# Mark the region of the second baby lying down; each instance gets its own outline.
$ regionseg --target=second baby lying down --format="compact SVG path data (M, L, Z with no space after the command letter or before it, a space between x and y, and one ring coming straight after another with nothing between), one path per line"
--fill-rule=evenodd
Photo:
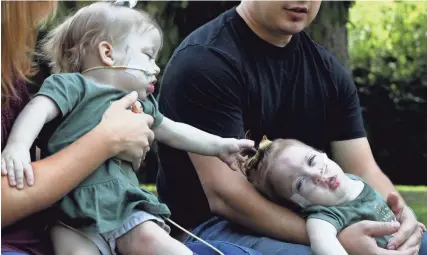
M394 214L383 197L362 179L354 175L344 173L340 166L328 158L326 154L319 151L297 140L289 139L277 139L271 142L264 136L257 151L248 150L243 153L244 156L249 156L242 168L243 173L247 176L248 181L265 196L274 202L281 204L292 202L299 205L301 214L307 219L306 226L312 250L315 254L330 255L347 253L337 238L337 233L350 225L363 220L380 221L386 222L397 221ZM393 236L376 237L377 246L385 248Z

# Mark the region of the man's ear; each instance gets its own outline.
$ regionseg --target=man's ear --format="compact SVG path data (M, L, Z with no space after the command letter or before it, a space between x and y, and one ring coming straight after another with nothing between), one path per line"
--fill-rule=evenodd
M98 48L99 56L104 65L109 66L113 66L115 61L113 57L113 46L109 43L105 41L101 41L103 42L99 43Z

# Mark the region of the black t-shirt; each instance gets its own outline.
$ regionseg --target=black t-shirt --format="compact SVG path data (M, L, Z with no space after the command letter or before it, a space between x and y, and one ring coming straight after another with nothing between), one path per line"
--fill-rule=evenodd
M164 72L159 98L160 111L172 120L183 122L208 132L224 137L243 138L248 130L251 138L258 143L264 134L270 139L281 138L294 138L330 154L330 142L365 137L365 132L356 87L345 69L323 48L310 39L306 33L302 32L294 35L286 47L277 47L262 40L251 30L233 8L196 30L185 39L175 51ZM195 170L186 152L180 151L159 143L159 153L161 165L157 179L158 191L161 200L169 206L172 212L172 218L185 227L193 227L213 216Z

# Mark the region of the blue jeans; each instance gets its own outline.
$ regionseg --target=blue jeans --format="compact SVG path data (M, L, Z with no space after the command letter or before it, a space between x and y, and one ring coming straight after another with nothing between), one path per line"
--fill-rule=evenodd
M252 249L238 246L238 245L222 241L209 241L209 243L216 248L226 255L262 255L262 254ZM217 255L216 251L207 246L199 241L193 242L186 242L186 246L197 255ZM1 255L30 255L26 253L14 252L1 252Z
M213 217L213 218L205 222L192 231L193 233L204 240L210 240L223 241L254 249L264 255L280 255L284 254L301 255L305 255L312 254L311 249L306 246L298 244L287 243L270 238L257 236L245 228L222 219L218 217ZM192 237L188 237L186 242L193 241Z
M261 253L252 249L244 247L238 246L238 245L227 242L221 241L208 241L209 245L210 244L226 255L262 255ZM185 245L192 251L196 254L199 255L217 255L217 252L212 249L206 245L198 241L194 241L196 242L186 242Z
M312 254L310 247L298 244L288 243L270 238L259 236L242 227L222 219L218 217L214 217L194 229L193 233L204 240L210 240L223 241L254 249L264 255L307 255ZM427 255L427 232L425 232L422 239L419 255ZM188 237L185 243L193 241L192 237Z
M427 232L424 232L423 235L421 243L421 246L419 251L419 255L427 255Z

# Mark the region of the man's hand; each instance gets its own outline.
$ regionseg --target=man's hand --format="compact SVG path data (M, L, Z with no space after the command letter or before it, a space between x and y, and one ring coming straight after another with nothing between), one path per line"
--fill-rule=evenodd
M405 250L389 250L377 247L376 241L374 237L381 236L390 235L397 232L400 227L400 222L386 222L364 221L359 222L351 225L339 233L338 238L340 242L348 253L352 255L415 255L419 252L417 247L411 247Z
M423 232L427 231L427 229L425 225L423 223L419 222L418 223L419 227L422 232Z
M392 210L401 226L399 230L395 235L395 237L391 240L387 246L387 249L392 250L398 249L396 250L403 251L415 247L418 251L420 247L421 243L422 235L422 226L418 222L415 215L411 210L397 194L393 192L388 195L387 200L388 204Z

